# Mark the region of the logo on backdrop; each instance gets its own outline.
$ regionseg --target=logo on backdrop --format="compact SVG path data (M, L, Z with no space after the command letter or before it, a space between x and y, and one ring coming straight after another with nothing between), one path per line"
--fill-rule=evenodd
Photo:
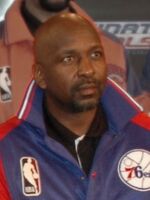
M105 21L107 22L96 22L97 26L102 28L105 31L113 34L120 38L123 42L124 46L128 49L150 49L150 22L146 21L133 21L131 22L127 21L121 22L123 21L115 21L111 22Z
M120 160L118 166L118 173L120 178L122 182L131 188L135 190L142 191L150 191L150 152L143 149L134 149L136 150L132 150L123 155Z
M12 98L11 84L10 73L10 68L7 66L2 66L4 67L0 67L0 101L5 103L6 102L11 100Z
M20 160L21 172L22 182L22 186L23 194L26 196L39 196L41 193L41 185L39 169L37 160L31 157L22 157Z

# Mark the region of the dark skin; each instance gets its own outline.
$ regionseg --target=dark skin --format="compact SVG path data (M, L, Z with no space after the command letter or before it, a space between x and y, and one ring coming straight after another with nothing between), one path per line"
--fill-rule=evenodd
M87 132L94 118L100 98L105 87L107 71L103 49L100 40L99 35L91 25L84 19L75 14L60 14L54 17L53 17L40 27L35 37L35 58L36 62L35 67L35 79L38 85L45 90L46 98L46 103L48 111L61 123L76 134L80 136Z

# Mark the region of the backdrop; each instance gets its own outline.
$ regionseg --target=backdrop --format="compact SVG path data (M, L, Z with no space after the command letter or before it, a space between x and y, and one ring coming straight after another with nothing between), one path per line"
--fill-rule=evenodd
M150 49L150 0L76 0L79 5L95 20L98 26L102 27L105 31L115 35L121 39L124 45L127 50L128 57L130 65L133 67L139 77L145 64L145 58L147 53ZM14 0L0 0L0 21L3 20L6 10Z

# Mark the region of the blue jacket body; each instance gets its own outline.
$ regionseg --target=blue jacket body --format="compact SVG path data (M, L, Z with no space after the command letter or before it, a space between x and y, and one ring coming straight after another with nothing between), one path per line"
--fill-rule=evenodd
M98 145L89 177L84 173L77 162L65 148L65 147L47 135L44 123L42 106L43 92L33 81L28 90L20 111L19 110L18 116L10 120L0 127L0 192L0 200L150 200L150 119L143 114L133 100L127 95L109 79L101 101L108 120L109 130L103 134L103 136Z

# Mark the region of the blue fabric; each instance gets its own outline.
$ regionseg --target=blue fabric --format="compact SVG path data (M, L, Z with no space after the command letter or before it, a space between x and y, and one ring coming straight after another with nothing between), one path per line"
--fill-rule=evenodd
M0 155L4 166L6 178L9 186L10 194L12 198L11 200L25 200L29 199L36 200L135 200L149 200L150 196L150 185L147 187L140 184L145 180L149 181L150 176L149 168L142 170L142 177L138 177L139 182L138 187L133 187L130 183L131 179L134 179L136 175L135 170L128 183L122 181L121 176L124 172L120 167L120 162L123 166L123 162L119 160L128 158L128 156L124 156L130 151L137 155L138 151L146 153L150 151L150 136L149 131L133 123L131 119L139 113L138 109L130 99L115 85L109 80L107 86L102 98L102 103L107 116L109 126L109 130L104 134L97 148L91 171L88 178L79 166L77 162L65 148L59 143L51 138L48 137L45 128L42 115L41 105L43 93L41 89L37 88L30 96L34 96L29 104L32 104L30 111L25 118L20 120L20 124L9 132L0 142ZM36 160L39 168L39 177L38 179L41 186L41 192L35 196L30 193L27 196L23 193L24 189L34 189L33 185L26 186L30 184L23 178L23 169L21 168L22 160L26 158L31 158ZM147 190L145 191L141 191L144 186ZM7 126L14 126L9 122ZM144 172L147 173L147 177L144 177ZM138 161L133 156L133 160ZM150 162L150 158L148 157L148 162ZM142 162L139 162L139 167ZM126 176L129 175L127 171Z

